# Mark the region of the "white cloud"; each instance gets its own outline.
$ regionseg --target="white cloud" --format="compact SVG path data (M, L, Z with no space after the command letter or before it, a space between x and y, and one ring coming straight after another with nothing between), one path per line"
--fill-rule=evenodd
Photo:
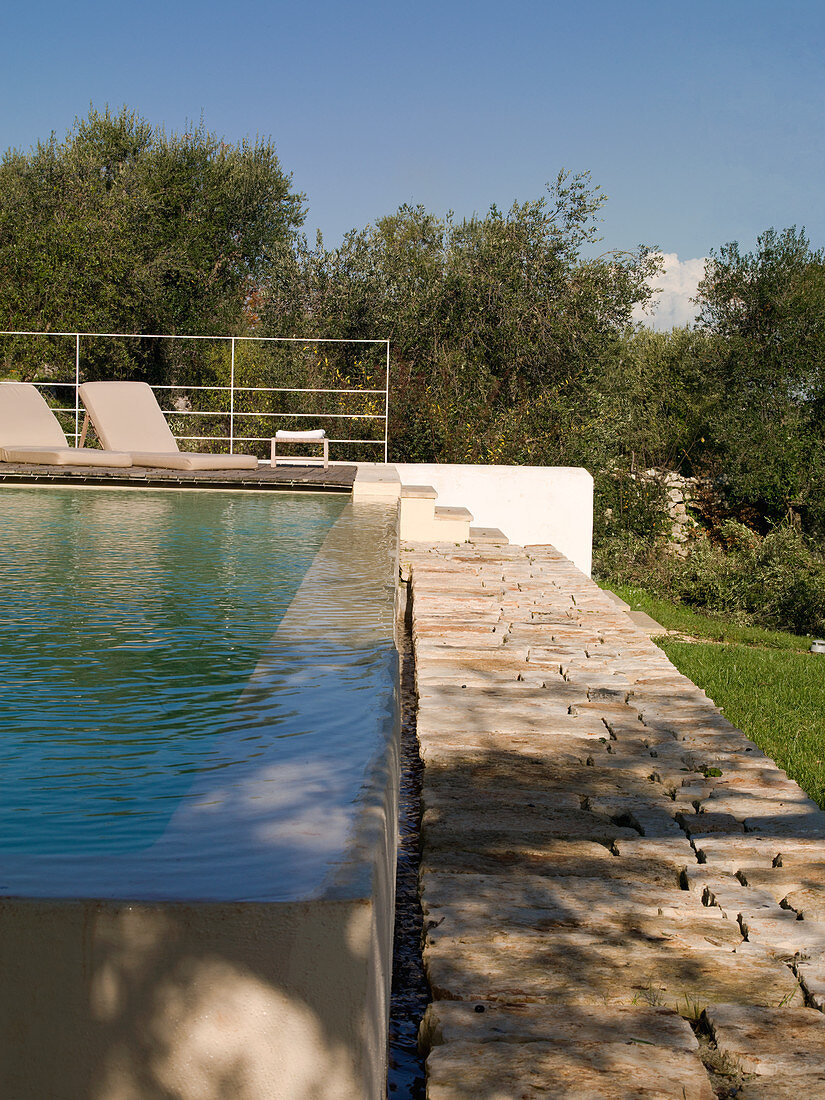
M638 305L633 311L633 319L657 330L669 330L675 326L682 326L694 322L698 308L689 300L696 295L697 286L704 274L705 258L697 258L680 261L676 253L664 253L662 257L664 264L662 272L651 281L651 287L657 291L646 313Z

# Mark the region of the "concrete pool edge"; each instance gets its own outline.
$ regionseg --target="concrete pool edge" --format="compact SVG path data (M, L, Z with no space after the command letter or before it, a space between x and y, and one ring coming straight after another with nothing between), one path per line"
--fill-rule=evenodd
M397 709L396 727L370 765L353 845L353 866L343 868L321 899L283 902L131 902L93 899L62 900L1 899L0 904L0 963L5 995L0 1001L0 1093L18 1098L121 1100L127 1097L173 1095L189 1100L212 1097L228 1089L239 1100L265 1097L378 1098L385 1094L387 1024L392 949L398 774ZM392 554L378 548L389 605L386 617L392 640L397 562L396 505L347 505L392 530ZM338 569L339 532L333 528L312 567ZM342 596L351 601L349 631L358 636L357 587L342 579ZM281 626L287 634L301 618L300 600L293 602ZM374 541L366 536L359 545L366 552Z

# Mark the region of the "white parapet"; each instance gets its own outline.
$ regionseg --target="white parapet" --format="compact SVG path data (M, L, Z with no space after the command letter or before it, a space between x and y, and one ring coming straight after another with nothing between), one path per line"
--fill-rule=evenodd
M458 506L468 508L478 526L499 528L510 541L519 545L552 544L586 574L590 575L592 562L593 504L593 478L584 468L564 467L398 463L396 467L402 484L428 484L437 490L439 506Z

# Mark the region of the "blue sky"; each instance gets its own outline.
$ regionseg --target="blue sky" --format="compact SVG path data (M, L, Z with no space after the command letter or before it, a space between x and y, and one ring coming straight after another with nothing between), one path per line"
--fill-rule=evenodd
M767 226L805 225L814 245L825 243L825 141L825 3L701 0L688 5L612 0L478 2L334 3L329 0L284 3L153 0L139 4L35 2L6 7L3 17L4 63L0 71L0 145L26 148L55 129L59 137L90 107L129 105L151 122L175 130L203 115L206 126L233 141L258 134L273 136L283 165L308 200L307 231L322 229L328 243L409 201L462 216L538 196L560 168L590 171L609 198L601 223L605 248L632 248L641 241L688 260L734 238L748 248Z

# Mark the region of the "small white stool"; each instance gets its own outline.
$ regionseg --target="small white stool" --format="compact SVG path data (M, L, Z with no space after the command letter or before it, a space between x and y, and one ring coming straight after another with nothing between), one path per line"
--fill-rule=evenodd
M323 429L299 431L277 430L271 442L271 464L274 468L277 463L276 447L278 442L314 443L323 445L323 468L328 470L328 440Z

